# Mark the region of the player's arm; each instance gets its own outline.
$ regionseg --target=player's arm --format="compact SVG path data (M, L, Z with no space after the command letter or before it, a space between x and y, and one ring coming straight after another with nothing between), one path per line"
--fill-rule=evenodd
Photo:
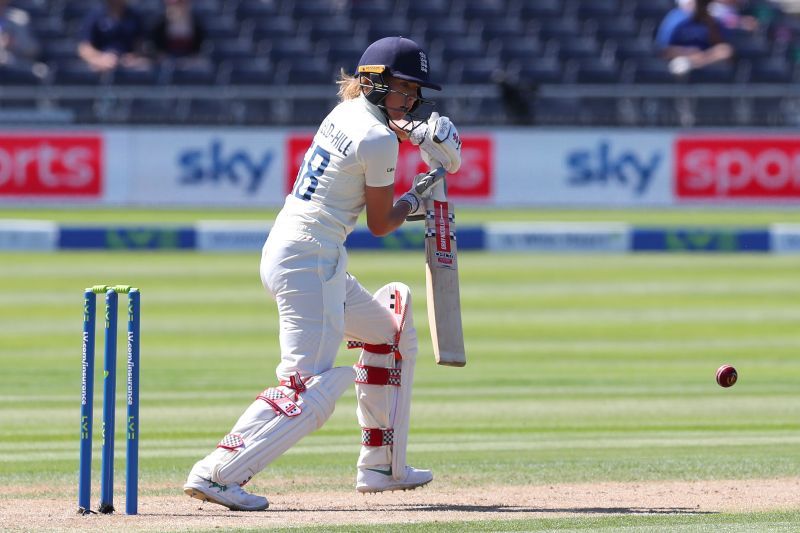
M431 172L427 174L420 174L415 177L410 190L404 194L394 204L394 176L398 153L397 137L385 130L376 130L369 133L358 147L358 156L365 169L365 200L368 229L376 236L384 236L398 228L409 215L417 215L424 212L423 199L430 191L434 185L444 177L444 172Z
M376 187L366 186L365 192L366 202L366 211L367 225L371 233L376 236L383 236L389 234L400 226L405 220L411 210L411 204L405 201L399 201L393 204L394 190L394 184L381 187Z
M366 200L367 222L370 231L377 236L383 236L395 230L410 216L421 216L425 212L424 199L430 195L435 185L444 178L445 172L443 168L437 168L428 173L418 174L414 179L410 190L401 196L396 203L392 204L393 196L393 185L382 187L366 187Z
M398 228L404 221L410 208L409 204L405 202L394 204L394 192L395 170L399 149L396 135L384 128L377 127L370 130L357 148L357 157L364 169L365 177L365 198L367 225L370 232L377 236L384 236Z

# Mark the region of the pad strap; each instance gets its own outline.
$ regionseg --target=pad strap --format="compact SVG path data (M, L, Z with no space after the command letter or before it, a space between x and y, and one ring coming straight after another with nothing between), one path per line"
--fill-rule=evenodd
M355 383L375 385L394 386L400 386L401 382L401 368L387 368L357 364L354 366L356 373Z
M244 441L242 435L238 433L232 433L227 435L218 443L217 447L222 448L233 451L244 446Z
M397 346L394 344L378 344L380 345L366 343L359 341L347 341L347 348L350 349L361 348L368 352L373 354L386 355L397 352Z
M393 429L369 428L362 428L362 435L361 444L365 446L371 446L375 447L391 445L393 444Z
M298 416L303 410L285 393L279 389L270 387L257 396L257 399L263 400L271 406L277 415L283 414L289 417ZM293 389L295 399L299 397L298 394L306 391L306 384L298 372L291 376L288 380L280 379L279 386Z
M289 380L280 380L280 385L288 387L299 393L306 391L306 387L305 382L297 371L294 375L290 376Z
M279 415L283 414L289 417L293 417L301 414L302 409L293 401L280 390L276 388L266 388L261 394L257 396L257 399L263 400L271 406L275 411Z

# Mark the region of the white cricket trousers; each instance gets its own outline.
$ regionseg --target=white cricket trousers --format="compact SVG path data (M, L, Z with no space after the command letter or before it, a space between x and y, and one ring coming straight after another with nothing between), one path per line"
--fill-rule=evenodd
M332 368L337 354L344 338L375 344L393 343L396 331L395 321L389 309L379 304L367 290L352 276L346 272L347 254L343 244L296 232L289 234L271 231L262 251L260 274L264 286L277 303L279 313L281 360L276 370L278 379L287 379L297 371L304 378L320 374Z

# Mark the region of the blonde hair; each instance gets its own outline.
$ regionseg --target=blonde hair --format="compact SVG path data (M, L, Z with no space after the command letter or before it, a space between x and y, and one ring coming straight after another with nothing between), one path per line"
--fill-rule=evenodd
M338 95L340 102L360 97L361 92L361 83L358 76L353 76L345 72L345 69L340 69L340 73L339 78L336 82L339 87L338 90Z

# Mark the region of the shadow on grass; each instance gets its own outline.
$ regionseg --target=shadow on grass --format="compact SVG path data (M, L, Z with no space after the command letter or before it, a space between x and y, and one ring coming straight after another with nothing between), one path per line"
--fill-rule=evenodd
M347 512L351 513L366 512L373 513L377 510L384 511L448 512L477 513L558 513L593 514L646 515L706 515L719 514L714 511L702 511L695 508L679 507L568 507L553 508L530 506L435 504L416 504L414 505L381 505L377 507L361 508L343 508L313 509L313 512ZM296 512L303 509L290 509L269 509L268 512Z

